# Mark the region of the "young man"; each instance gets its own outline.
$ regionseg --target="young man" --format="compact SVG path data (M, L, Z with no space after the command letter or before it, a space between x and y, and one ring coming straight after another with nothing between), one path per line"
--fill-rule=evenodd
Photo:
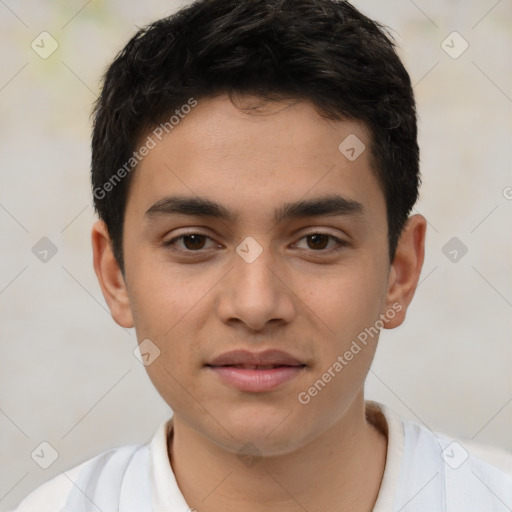
M414 294L423 263L426 220L420 215L409 216L418 194L419 162L414 96L409 78L384 30L345 2L330 0L201 0L140 31L110 65L95 112L92 164L93 199L100 218L92 232L95 271L114 320L123 327L135 327L143 359L152 382L173 411L173 417L161 425L150 443L109 450L48 482L26 498L17 511L161 511L184 512L370 511L459 512L512 510L512 481L501 471L466 453L460 444L398 417L380 404L365 401L363 389L381 329L401 325Z

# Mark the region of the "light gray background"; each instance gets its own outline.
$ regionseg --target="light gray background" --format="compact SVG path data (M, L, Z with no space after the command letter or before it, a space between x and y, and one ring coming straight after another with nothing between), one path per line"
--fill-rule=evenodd
M40 483L111 446L147 441L170 410L151 385L143 367L133 355L136 344L135 331L122 329L112 321L93 272L89 231L94 219L89 182L90 111L103 70L137 28L174 11L180 3L160 0L58 1L51 2L0 0L0 217L2 237L2 263L0 269L1 338L0 353L0 509L9 509ZM385 402L400 414L457 437L473 439L512 450L511 320L512 300L511 270L512 242L512 157L512 1L476 0L360 0L353 3L364 12L392 28L415 89L418 104L423 180L422 195L416 209L428 218L427 253L422 278L405 325L393 331L383 331L377 356L367 382L367 397ZM44 471L31 459L31 452L43 441L49 442L60 455L54 464ZM30 46L42 31L48 31L60 45L48 59L42 59ZM470 44L461 57L454 59L443 50L442 42L455 30ZM44 236L56 245L58 253L44 264L30 250ZM453 236L466 245L468 253L454 264L441 250ZM446 44L460 50L460 40L450 38Z

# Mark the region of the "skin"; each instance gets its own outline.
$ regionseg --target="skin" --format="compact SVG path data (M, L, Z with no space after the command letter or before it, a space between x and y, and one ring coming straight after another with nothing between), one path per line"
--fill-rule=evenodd
M114 320L123 327L135 327L139 343L148 338L160 348L160 356L146 368L155 387L174 412L174 435L168 455L187 504L200 512L259 511L371 511L377 497L385 465L387 438L365 418L363 385L375 352L377 335L305 406L298 401L298 393L308 390L366 328L397 304L403 306L384 327L393 328L402 323L416 288L423 262L426 221L420 214L410 217L399 242L394 262L389 262L385 197L372 169L370 150L366 150L354 161L349 161L337 147L348 135L355 134L369 149L371 140L362 122L325 120L308 101L262 103L257 98L245 96L232 103L226 95L201 100L191 113L145 157L135 172L128 195L124 228L125 276L112 254L108 232L102 220L93 224L92 239L95 271ZM277 389L263 393L242 392L226 384L204 366L210 359L234 348L258 352L273 348L284 350L308 365L300 374ZM274 210L289 202L322 197L335 194L362 204L363 213L288 219L278 224L273 221ZM215 201L239 215L236 221L190 215L144 215L153 204L169 195L197 196ZM238 255L235 248L249 235L262 247L262 253L250 264ZM163 243L188 232L207 235L195 244L178 239L173 249ZM326 233L346 242L337 252L334 239L311 240L314 233ZM245 466L238 455L251 454L255 446L260 458ZM240 108L262 104L261 108L245 111Z

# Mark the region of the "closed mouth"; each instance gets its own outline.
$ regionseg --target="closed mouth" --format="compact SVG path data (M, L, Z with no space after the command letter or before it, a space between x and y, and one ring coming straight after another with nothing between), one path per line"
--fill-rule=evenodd
M301 368L306 366L305 364L291 365L283 364L261 365L239 364L228 364L226 365L205 365L214 368L226 368L230 367L233 368L249 370L270 370L278 368L288 367Z

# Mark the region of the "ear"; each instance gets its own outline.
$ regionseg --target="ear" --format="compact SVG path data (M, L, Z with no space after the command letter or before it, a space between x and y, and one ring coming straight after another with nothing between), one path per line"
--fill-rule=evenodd
M392 329L402 324L405 319L407 309L414 295L422 268L424 260L426 225L426 220L422 215L416 214L409 218L403 230L398 243L394 259L391 265L388 281L388 288L386 296L386 309L395 311L395 315L385 323L385 328Z
M92 243L94 269L104 296L113 318L122 327L129 328L134 326L130 303L125 281L118 263L114 256L111 245L111 240L105 223L100 219L93 226L91 235Z

